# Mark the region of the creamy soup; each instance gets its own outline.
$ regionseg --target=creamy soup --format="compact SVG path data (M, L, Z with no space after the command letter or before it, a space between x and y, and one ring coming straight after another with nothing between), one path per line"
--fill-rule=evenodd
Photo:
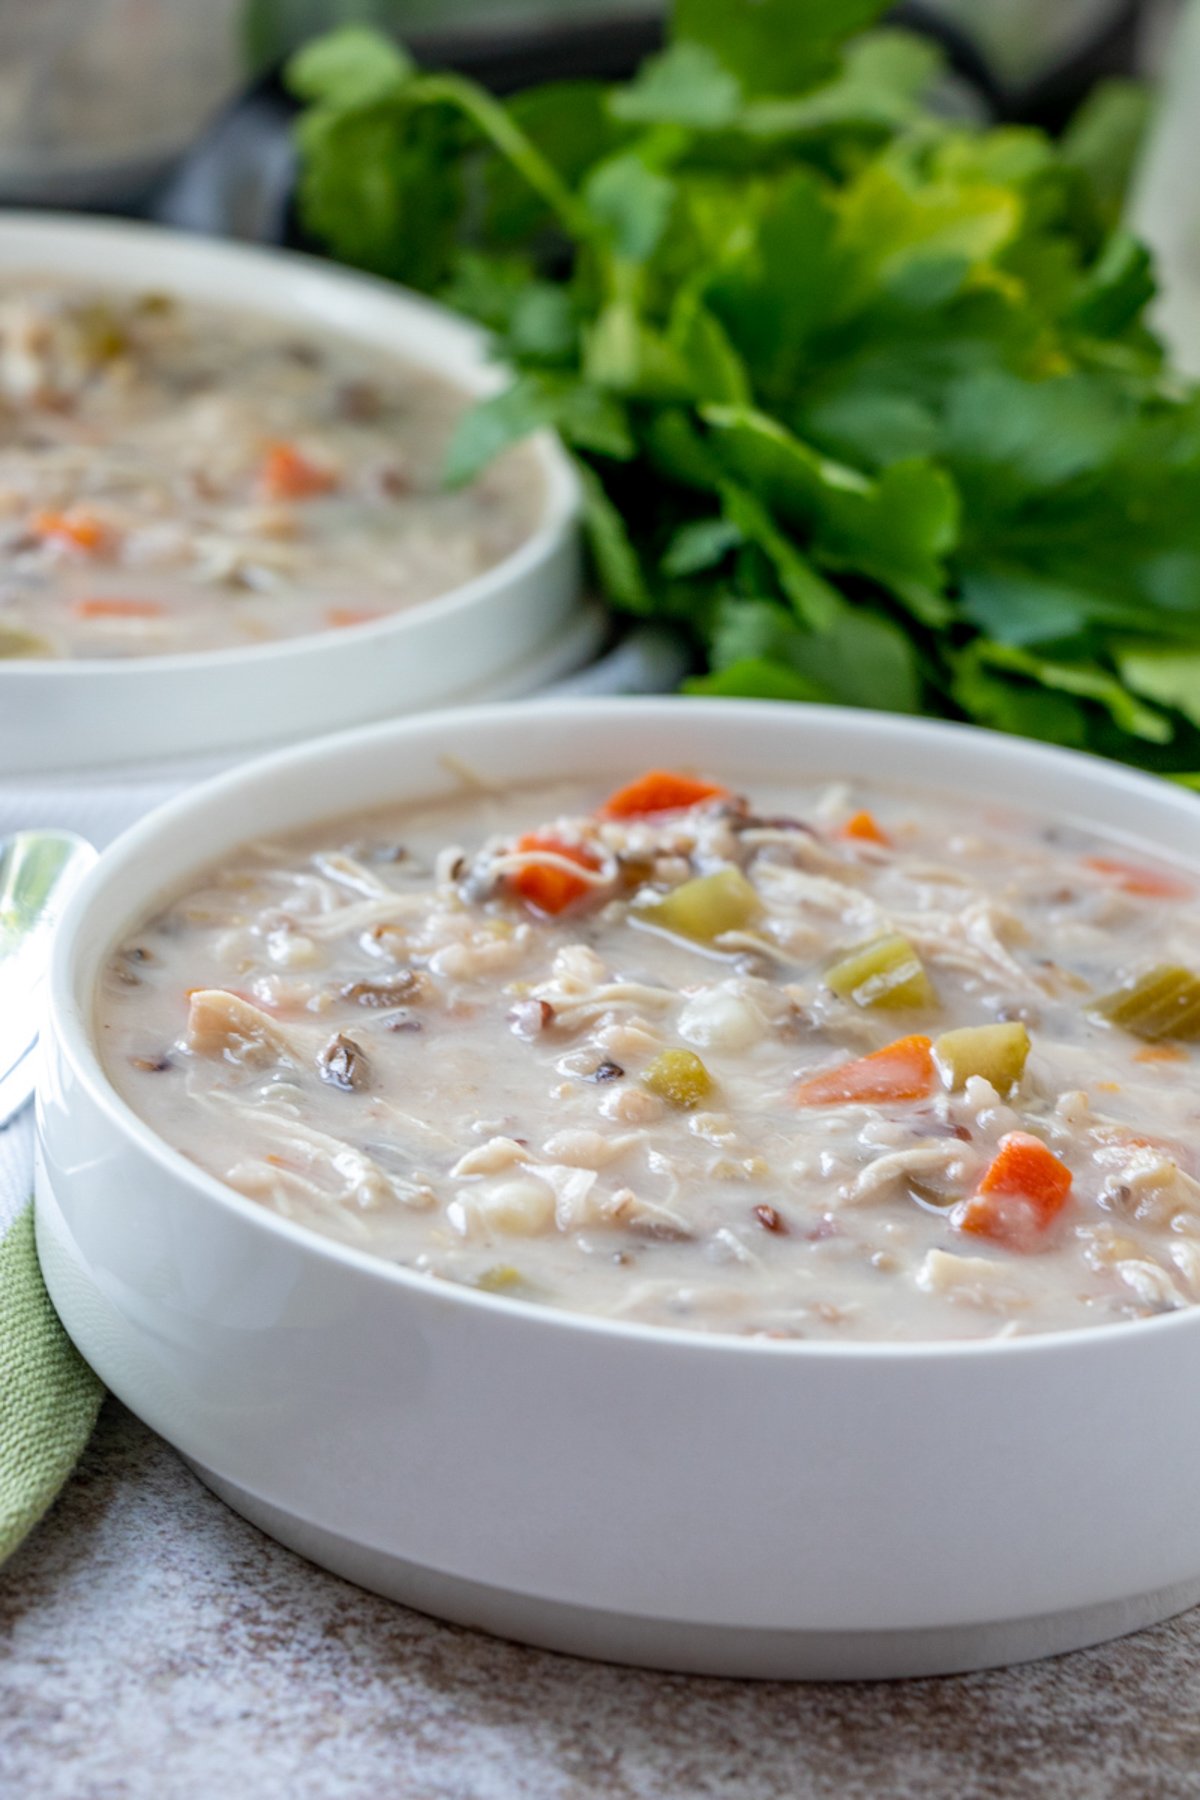
M735 782L657 771L606 797L601 787L552 786L340 821L292 838L248 845L145 921L109 960L97 1009L104 1068L134 1110L201 1167L277 1214L431 1277L614 1319L740 1334L833 1340L1011 1336L1144 1317L1200 1299L1200 1087L1200 913L1196 877L1070 827L931 795L783 785L740 793Z
M472 399L436 375L352 342L155 294L121 295L43 280L0 278L0 657L111 658L230 648L366 623L443 594L498 563L532 533L545 496L535 459L528 449L513 452L463 491L446 491L441 476L450 434Z

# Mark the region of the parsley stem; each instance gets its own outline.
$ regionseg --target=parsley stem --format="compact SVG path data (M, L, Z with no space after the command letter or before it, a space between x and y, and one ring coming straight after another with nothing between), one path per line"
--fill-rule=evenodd
M420 77L406 89L409 99L452 105L465 115L547 203L571 236L578 240L586 240L594 234L592 218L527 135L516 124L504 106L473 82L451 75Z

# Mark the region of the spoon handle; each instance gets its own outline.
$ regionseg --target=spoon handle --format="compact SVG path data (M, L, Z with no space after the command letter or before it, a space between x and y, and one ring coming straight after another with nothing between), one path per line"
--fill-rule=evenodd
M36 1040L30 1042L19 1059L11 1068L0 1074L0 1131L4 1131L33 1095L36 1075Z

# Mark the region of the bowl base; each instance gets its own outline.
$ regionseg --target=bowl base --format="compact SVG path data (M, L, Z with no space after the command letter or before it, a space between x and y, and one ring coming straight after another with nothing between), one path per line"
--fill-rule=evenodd
M896 1679L957 1674L1029 1661L1091 1646L1157 1624L1200 1602L1200 1578L1142 1595L1065 1612L981 1625L874 1631L795 1630L701 1624L628 1615L512 1592L429 1569L312 1523L246 1491L190 1458L184 1458L198 1478L238 1514L310 1561L363 1588L440 1619L534 1647L589 1659L669 1672L735 1678L819 1681Z

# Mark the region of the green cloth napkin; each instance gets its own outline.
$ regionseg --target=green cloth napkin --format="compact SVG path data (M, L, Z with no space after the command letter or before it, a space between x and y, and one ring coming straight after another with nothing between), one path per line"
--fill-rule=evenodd
M104 1391L100 1382L75 1349L54 1312L42 1278L35 1247L33 1206L25 1203L0 1242L0 1561L6 1560L41 1518L70 1474L90 1436Z

